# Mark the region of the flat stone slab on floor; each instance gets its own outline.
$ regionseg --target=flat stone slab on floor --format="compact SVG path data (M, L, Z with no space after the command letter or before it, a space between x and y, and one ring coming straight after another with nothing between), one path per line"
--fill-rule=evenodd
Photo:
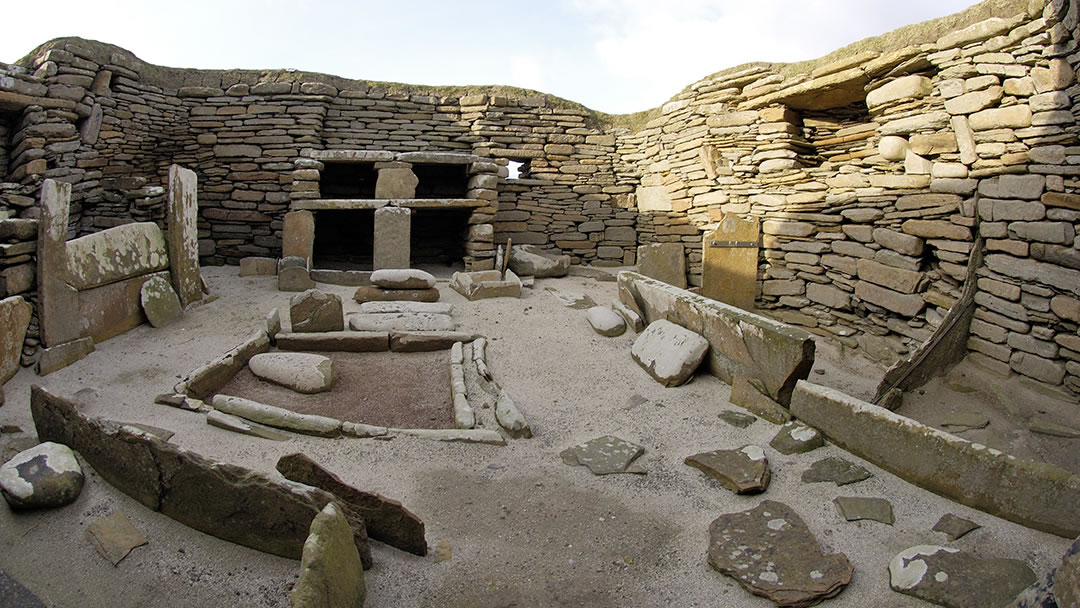
M736 494L755 494L763 492L768 488L771 476L771 471L763 449L754 445L749 445L733 450L718 450L696 454L685 458L684 463L700 470Z
M370 282L377 287L385 289L397 289L420 290L434 288L436 282L434 276L424 271L416 269L380 269L371 273Z
M377 301L365 302L360 305L359 312L372 314L383 313L425 313L451 315L453 311L453 305L448 303L434 302L388 301L389 302Z
M587 310L597 305L588 295L576 292L561 290L551 287L547 287L546 290L550 294L566 307L576 310Z
M981 527L980 525L973 522L950 513L947 513L941 517L932 529L933 531L946 534L949 541L954 541Z
M631 349L632 358L656 380L665 386L671 387L681 385L689 381L695 371L700 365L709 349L709 343L700 335L669 321L657 320L650 324L635 341Z
M848 521L855 521L867 519L890 525L895 522L891 503L885 499L865 497L837 497L833 501L841 515Z
M749 414L732 410L724 410L717 415L728 424L735 427L746 429L759 419L755 416Z
M837 486L841 486L859 482L871 477L872 475L866 468L839 457L827 457L813 463L810 468L802 473L801 477L802 483L834 482Z
M559 455L565 463L572 466L587 466L594 475L603 475L621 473L645 474L646 470L634 461L644 453L643 447L610 435L597 438L582 444L563 450Z
M816 429L797 422L792 422L785 425L770 442L770 446L782 453L788 455L805 453L824 446L824 441L821 435Z
M453 331L457 330L457 324L450 315L444 314L420 312L416 313L358 313L349 315L349 327L355 331Z
M1013 559L984 558L953 548L929 545L922 545L903 550L889 563L890 585L893 590L950 608L983 608L1008 605L1027 587L1036 581L1036 575L1025 562Z
M115 566L127 556L134 549L148 543L148 539L132 525L126 516L118 511L93 522L86 531L86 535L100 555L106 559Z
M247 364L251 372L260 378L286 387L301 393L309 394L327 391L332 387L334 379L332 360L327 357L310 353L264 353L253 356Z
M374 286L360 286L353 295L355 301L362 304L370 302L395 302L399 301L432 303L439 301L440 295L438 288L418 289L385 289Z
M717 571L733 579L749 592L766 598L784 607L808 607L839 594L850 581L854 568L844 553L822 554L817 540L799 516L785 504L765 499L755 509L723 515L712 522L709 529L708 563Z
M70 504L79 496L84 482L84 474L73 452L68 446L52 442L44 442L18 453L0 467L0 492L13 509L53 508Z

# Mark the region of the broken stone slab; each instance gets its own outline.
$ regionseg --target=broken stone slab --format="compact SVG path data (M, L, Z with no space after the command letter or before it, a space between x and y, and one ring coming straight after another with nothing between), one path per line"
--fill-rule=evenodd
M43 440L70 445L105 480L141 503L199 531L248 547L292 559L299 559L311 520L324 506L333 500L333 496L315 488L269 477L239 466L211 460L128 426L122 427L108 421L81 415L71 401L51 394L38 385L31 388L31 409L38 436Z
M850 582L854 568L843 553L823 554L817 540L803 521L791 508L779 502L764 500L755 509L723 515L712 522L709 529L708 563L717 571L731 578L752 594L764 597L783 607L808 607L839 594Z
M32 315L32 305L20 296L13 296L0 300L0 385L6 382L19 371L23 345L25 337Z
M355 313L349 315L349 328L355 331L372 332L403 331L453 331L457 329L457 324L450 315L434 313L421 313Z
M373 492L363 491L347 484L334 474L304 454L295 453L279 458L275 469L289 480L319 488L333 494L347 513L352 512L365 523L370 538L415 555L423 556L427 554L427 546L425 536L425 526L422 520L397 501Z
M335 380L332 360L325 356L312 353L279 352L258 354L252 357L247 364L253 374L261 379L275 383L300 393L309 394L324 392L330 390Z
M763 449L754 445L748 445L735 450L718 450L696 454L685 458L684 463L700 470L710 477L718 481L726 488L737 494L755 494L763 492L768 488L771 476L771 471Z
M827 457L813 463L810 468L803 472L800 479L804 483L833 482L838 486L848 485L868 479L873 475L865 468L840 457Z
M630 327L635 333L639 333L644 330L645 325L640 315L622 302L615 299L611 304L611 309L621 316L628 327Z
M566 307L576 310L586 310L597 305L590 297L582 293L569 291L560 290L553 287L545 287L546 291L554 297Z
M490 271L455 272L450 281L450 287L471 301L499 297L520 297L522 286L521 281L513 271L507 270L504 277L498 270L488 270Z
M309 269L302 267L283 267L279 263L278 278L278 290L288 292L302 292L316 287L315 281L311 279Z
M1027 564L1020 560L996 558L981 558L958 549L931 545L919 545L904 550L891 560L889 566L891 588L895 591L950 608L983 608L991 606L1004 606L1012 602L1017 595L1036 580L1035 574Z
M623 473L640 474L646 474L646 470L635 461L644 453L644 447L609 435L594 439L582 444L564 450L559 454L564 463L571 466L586 466L595 475L602 475Z
M239 276L276 276L278 263L276 258L250 256L241 259L240 262Z
M371 272L370 281L374 286L385 289L423 290L435 287L436 282L434 276L427 272L416 269L382 269Z
M801 381L792 398L792 413L799 419L819 429L840 447L912 483L963 504L1029 527L1071 538L1080 535L1080 477L1053 465L1023 460L936 429L832 389Z
M474 443L501 446L507 445L505 439L496 431L488 429L409 429L391 428L387 431L393 435L403 435L416 437L422 439L449 442Z
M728 424L735 427L744 429L747 428L757 421L757 417L747 413L730 410L724 410L717 415Z
M94 338L85 337L43 349L37 364L37 374L44 376L64 368L84 358L95 350Z
M216 410L206 411L206 423L212 426L241 434L277 441L287 441L290 437L286 434L271 428L256 424L245 419Z
M292 332L297 333L306 332L310 333L340 331L344 330L344 325L341 300L336 294L329 294L316 289L309 289L290 298L290 319Z
M214 408L228 414L273 427L310 435L329 437L337 437L340 433L342 422L332 418L309 414L302 414L281 408L238 397L219 394L214 396L212 403Z
M0 492L13 509L31 509L60 507L74 502L80 494L84 480L83 472L73 452L68 446L47 441L18 453L0 467Z
M71 240L66 243L67 259L67 282L77 290L86 290L141 275L167 269L169 265L168 251L164 236L160 228L154 222L138 222L114 227Z
M363 302L360 306L359 312L367 314L412 313L420 313L452 315L453 311L453 304L438 302L382 301Z
M815 429L798 422L791 422L784 425L769 443L771 447L786 455L805 453L821 447L825 444L820 433Z
M954 541L981 527L981 526L969 520L947 513L941 517L931 530L942 533L947 535L949 541Z
M588 323L596 333L606 337L615 337L623 334L626 329L626 323L622 317L610 307L598 306L594 306L587 311L586 315Z
M252 357L268 350L270 346L269 337L265 331L260 330L251 335L247 340L214 360L191 372L175 386L175 392L184 394L199 399L204 399L222 386L246 365Z
M428 352L451 349L456 342L472 342L476 337L471 333L455 331L411 332L395 331L390 333L390 351L395 352Z
M791 414L786 408L770 398L765 393L763 383L759 380L736 376L731 386L729 400L732 404L740 406L774 424L784 424L791 420Z
M140 304L148 320L153 327L161 327L174 321L182 315L183 311L180 300L169 280L162 276L154 276L142 284L140 291Z
M643 319L647 322L663 319L674 322L703 336L709 342L708 369L716 376L730 385L738 375L761 380L769 397L786 407L797 380L807 378L813 365L815 345L809 334L802 330L628 271L619 272L619 297L624 303L641 311Z
M372 302L393 302L397 301L433 303L439 301L440 295L438 288L422 289L413 289L403 290L399 289L389 290L371 286L360 286L354 294L354 300L361 304Z
M946 430L952 432L958 432L981 429L989 425L990 421L988 417L982 414L967 412L956 412L948 414L942 421L941 426Z
M842 517L849 521L854 521L867 519L891 525L895 522L891 504L886 499L866 497L837 497L833 501Z
M126 516L118 511L98 519L91 523L85 534L100 555L116 566L134 549L147 544L149 540L132 525Z
M656 380L667 387L679 386L689 381L695 370L699 367L709 348L709 342L699 334L666 320L661 319L651 323L635 341L631 349L632 358Z
M388 351L390 347L389 333L384 331L380 332L352 331L341 331L337 332L305 333L293 333L289 332L277 334L276 344L279 349L287 351L345 352L379 352Z
M549 278L566 276L571 266L571 257L567 255L558 255L549 253L534 245L513 245L510 252L509 267L517 275L523 277L532 276L538 278Z
M510 434L513 438L531 438L532 434L531 429L522 413L515 403L506 392L505 390L500 389L495 408L495 413L498 424Z
M366 595L366 588L363 565L353 539L350 524L336 504L328 503L312 522L302 552L300 575L290 594L290 606L297 608L362 608Z

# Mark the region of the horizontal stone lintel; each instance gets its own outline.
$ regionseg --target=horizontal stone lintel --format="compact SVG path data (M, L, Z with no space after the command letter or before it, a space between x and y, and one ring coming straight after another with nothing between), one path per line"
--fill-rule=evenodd
M311 159L326 162L385 162L394 161L409 162L419 164L469 164L479 161L481 157L471 154L444 152L403 152L360 150L317 150L311 152Z
M397 207L419 209L475 208L488 206L491 202L480 199L308 199L293 201L290 210L372 210L387 207Z

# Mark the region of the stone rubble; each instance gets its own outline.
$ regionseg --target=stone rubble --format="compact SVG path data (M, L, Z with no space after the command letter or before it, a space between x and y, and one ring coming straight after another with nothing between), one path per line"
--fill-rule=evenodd
M748 445L738 449L726 450L716 450L697 454L684 458L684 464L697 468L729 490L737 494L758 494L767 490L771 477L771 471L763 449L754 445Z

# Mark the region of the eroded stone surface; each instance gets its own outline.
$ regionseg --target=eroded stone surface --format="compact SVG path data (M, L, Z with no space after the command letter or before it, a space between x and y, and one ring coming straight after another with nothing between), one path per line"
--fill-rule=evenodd
M785 425L770 442L771 447L784 454L799 454L808 452L823 446L824 441L820 433L815 429L797 422L792 422Z
M827 457L813 463L810 468L802 473L801 479L803 483L833 482L838 486L846 485L859 482L872 477L871 473L865 468L839 457Z
M328 503L312 521L308 537L304 544L299 578L290 594L290 607L295 608L359 608L363 606L366 590L363 567L356 547L352 538L352 530L346 518L336 504Z
M565 463L572 466L580 465L588 467L595 475L602 475L620 473L646 474L646 470L634 461L644 453L644 448L616 437L608 435L591 440L585 443L563 450L559 455Z
M117 511L107 516L97 519L88 528L86 534L100 555L109 561L115 566L127 556L134 548L147 544L148 539L134 527L122 512Z
M708 562L714 569L733 579L749 592L769 599L784 607L808 607L839 594L850 581L854 568L843 553L823 554L816 539L802 520L791 508L779 502L764 500L756 507L747 511L722 515L711 523Z
M1019 560L996 558L984 558L953 548L929 545L920 545L904 550L891 560L889 565L890 585L893 590L950 608L979 608L1008 605L1023 590L1037 580L1035 575L1027 564Z
M539 247L532 245L512 245L509 263L510 269L520 276L532 276L538 278L563 277L568 273L571 262L570 255L558 255L546 252Z
M718 481L726 488L738 494L754 494L764 492L768 487L771 476L771 471L763 449L754 445L747 445L735 450L717 450L695 454L684 459L685 464L697 468Z
M258 377L281 385L301 393L310 394L330 390L334 381L333 362L327 357L311 353L264 353L253 356L248 363L249 370Z
M77 498L83 486L84 475L73 451L65 445L47 441L19 453L0 467L0 491L12 509L52 508L69 504Z
M589 309L585 315L589 324L596 333L608 337L615 337L623 334L626 329L625 319L609 307L601 306L596 306Z
M350 314L349 319L349 326L352 330L369 332L390 331L453 331L457 329L457 324L449 314L421 313L366 313Z
M140 303L152 327L160 327L168 324L180 317L183 313L181 302L170 281L161 276L155 276L143 283L140 292Z
M293 332L319 332L342 331L344 327L344 322L341 299L336 295L323 292L317 289L309 289L290 298L290 319Z
M371 283L377 287L388 289L428 289L435 286L435 278L429 273L416 269L382 269L373 271L370 277Z
M635 361L655 379L662 384L669 387L681 385L689 381L695 371L700 365L709 349L709 342L700 335L674 323L662 319L652 322L637 339L631 349L631 354Z
M747 413L730 410L724 410L719 413L718 416L727 423L738 428L747 428L757 421L757 417Z

